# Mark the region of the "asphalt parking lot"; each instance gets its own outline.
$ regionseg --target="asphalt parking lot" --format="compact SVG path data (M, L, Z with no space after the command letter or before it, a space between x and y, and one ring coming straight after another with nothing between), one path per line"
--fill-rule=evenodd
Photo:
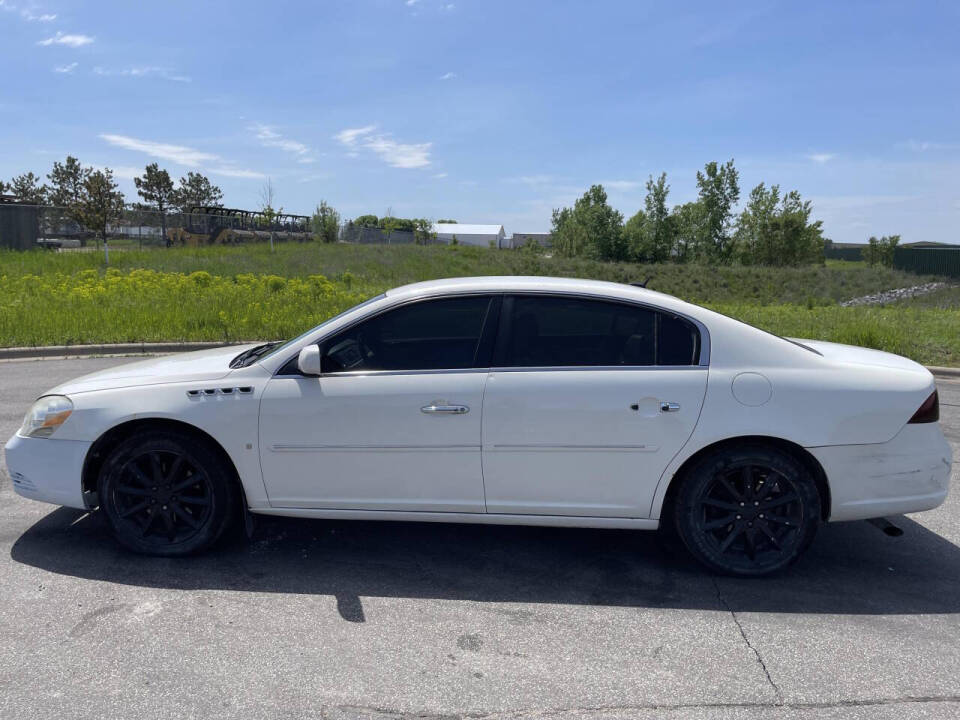
M4 466L0 473L0 718L148 717L153 718L389 718L410 714L420 717L699 718L960 717L960 499L956 492L938 510L897 520L905 535L891 539L864 522L825 526L805 558L785 576L747 582L709 576L683 557L666 554L652 532L263 519L252 541L234 537L203 557L175 560L149 559L123 552L112 542L98 516L28 501L14 495ZM125 360L75 359L0 363L0 434L5 442L36 395L62 380ZM940 382L943 425L960 460L960 382Z

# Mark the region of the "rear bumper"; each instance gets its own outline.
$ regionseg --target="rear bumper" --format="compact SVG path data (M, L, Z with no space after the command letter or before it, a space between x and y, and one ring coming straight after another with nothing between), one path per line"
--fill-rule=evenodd
M951 473L952 451L938 423L905 425L899 434L887 443L807 448L821 463L827 477L831 495L831 521L858 520L928 510L939 506L946 499Z
M27 498L85 510L81 480L83 463L92 442L56 439L29 438L13 435L5 446L6 465L15 491L20 495Z

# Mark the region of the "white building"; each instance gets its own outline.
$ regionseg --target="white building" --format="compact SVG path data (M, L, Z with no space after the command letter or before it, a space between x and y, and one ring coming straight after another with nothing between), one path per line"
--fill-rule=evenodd
M439 240L450 243L455 236L458 244L481 246L488 247L492 242L494 247L499 248L506 247L504 230L503 225L489 224L434 223L433 230Z

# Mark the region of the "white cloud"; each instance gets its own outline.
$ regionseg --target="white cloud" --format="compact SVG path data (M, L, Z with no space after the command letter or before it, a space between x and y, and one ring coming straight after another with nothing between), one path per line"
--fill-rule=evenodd
M64 45L69 47L76 48L93 43L95 39L93 37L81 34L65 34L59 31L54 36L40 41L36 44L43 46L58 45Z
M41 22L43 23L55 21L58 15L52 14L46 13L38 15L34 14L30 9L23 9L20 13L22 18L29 22Z
M376 129L376 125L370 125L358 128L352 128L344 129L333 137L342 144L348 147L354 147L361 138L370 134Z
M217 166L206 168L210 173L228 177L248 179L262 179L267 176L263 173L252 170L239 168L228 166Z
M200 151L187 147L138 139L121 135L103 133L99 137L112 145L126 149L144 153L153 157L184 165L198 166L211 161L219 161L219 157L213 154Z
M960 148L960 143L950 143L926 141L919 141L911 139L904 145L912 151L923 152L930 150L954 150Z
M69 74L73 72L78 66L78 62L73 62L66 65L54 67L53 71L57 73Z
M448 3L445 5L443 5L441 9L445 11L451 11L455 8L455 4L453 3Z
M406 0L405 4L409 7L411 7L415 5L420 0Z
M298 156L297 162L303 164L313 163L316 159L311 156L311 148L303 143L285 137L269 126L259 123L254 123L249 129L255 132L257 138L263 146L277 148L294 155Z
M446 73L440 77L440 80L447 80L452 79L457 77L456 73L450 72Z
M178 74L166 68L154 66L135 66L118 70L108 69L98 66L93 71L96 75L107 76L144 77L155 76L170 81L187 83L192 82L191 78L187 76Z
M552 184L557 181L554 176L546 174L538 174L536 175L529 175L507 178L505 182L515 183L519 183L535 187Z
M363 145L380 156L389 166L401 168L418 168L430 165L429 153L432 143L405 144L397 142L388 136L384 135L379 135L367 139Z
M345 129L334 136L336 140L349 149L362 147L373 152L389 165L393 167L404 168L418 168L430 165L430 150L432 142L411 144L397 142L388 134L374 134L376 126L370 125L359 128Z
M439 173L437 173L432 176L437 179L442 179L447 177L449 173L443 172Z
M621 180L605 180L600 183L605 188L621 192L625 192L637 189L642 185L639 181Z
M836 155L831 153L813 153L808 155L807 154L807 158L815 163L823 165L830 161L836 157Z

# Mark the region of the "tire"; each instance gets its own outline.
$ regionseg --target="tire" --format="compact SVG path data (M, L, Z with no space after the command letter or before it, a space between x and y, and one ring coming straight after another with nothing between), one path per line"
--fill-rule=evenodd
M126 439L113 450L102 467L98 481L99 502L117 541L132 551L148 555L169 557L189 555L206 549L215 543L229 525L237 499L235 474L210 443L185 433L170 431L147 431Z
M691 554L702 564L716 573L742 577L757 577L781 571L797 560L810 545L821 522L821 502L814 478L800 462L790 455L770 446L754 444L720 449L699 459L683 476L673 506L673 519L676 531Z

